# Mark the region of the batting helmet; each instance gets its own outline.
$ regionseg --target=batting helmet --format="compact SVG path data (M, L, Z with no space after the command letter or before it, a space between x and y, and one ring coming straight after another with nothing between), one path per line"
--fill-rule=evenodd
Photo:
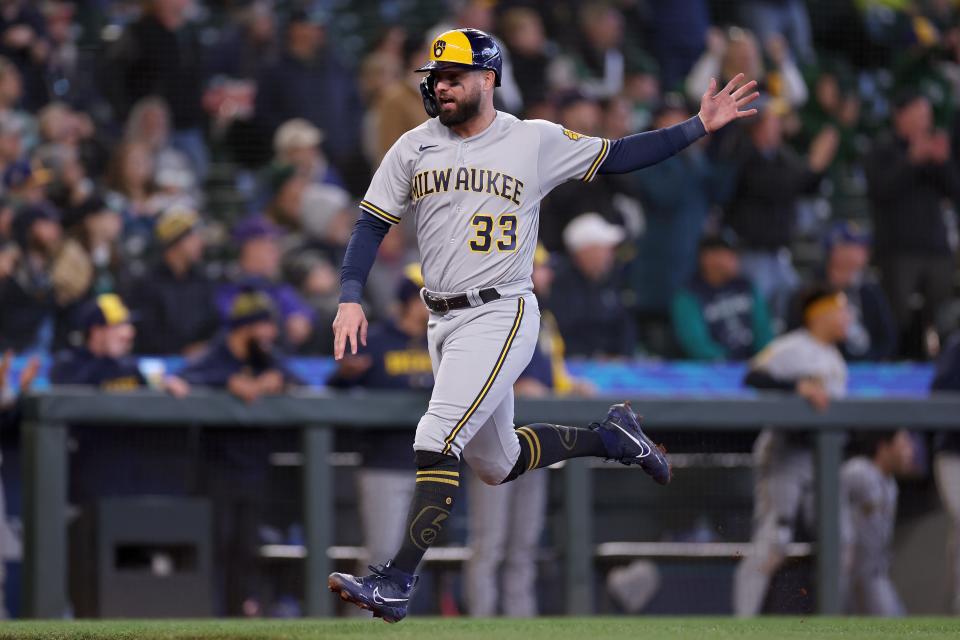
M465 28L448 31L441 34L433 41L430 52L430 60L416 71L425 72L460 66L481 70L492 70L495 74L495 86L501 86L502 59L499 46L491 36L477 29ZM434 93L433 75L431 74L423 79L420 86L425 109L430 117L437 117L439 110Z

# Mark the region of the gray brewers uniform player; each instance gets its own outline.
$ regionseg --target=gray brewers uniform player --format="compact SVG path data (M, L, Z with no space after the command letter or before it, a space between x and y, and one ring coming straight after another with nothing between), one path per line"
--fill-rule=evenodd
M402 546L392 561L374 568L373 576L330 575L329 586L340 596L392 622L402 619L416 579L414 572L426 549L436 538L452 508L460 484L460 459L466 460L482 480L492 485L509 481L528 471L571 457L598 456L638 465L662 484L671 476L665 456L646 438L629 406L615 405L603 421L586 428L536 424L514 429L512 386L532 357L539 330L539 309L532 293L531 274L537 237L540 199L566 180L592 180L599 172L616 173L642 168L672 155L698 138L754 111L739 109L756 98L753 81L742 85L742 74L718 93L714 82L702 99L700 115L674 127L612 141L584 136L547 121L523 121L493 108L493 91L500 77L500 52L492 37L471 28L444 32L433 41L421 88L430 120L402 136L386 154L361 204L362 213L348 247L341 276L341 303L335 323L335 358L365 339L366 321L358 300L379 242L388 228L413 215L419 246L425 285L422 297L432 312L428 327L429 348L436 380L428 409L418 424L414 445L418 481Z
M754 446L755 489L752 548L737 567L734 578L733 600L734 612L740 616L751 616L760 613L770 579L785 558L787 544L793 541L796 528L801 522L808 526L814 522L813 453L806 434L794 434L781 431L763 430ZM805 327L776 338L753 360L746 383L759 388L793 390L807 398L819 409L824 409L830 398L843 398L847 391L847 367L837 345L845 339L850 316L845 295L828 289L816 289L804 296L803 309Z

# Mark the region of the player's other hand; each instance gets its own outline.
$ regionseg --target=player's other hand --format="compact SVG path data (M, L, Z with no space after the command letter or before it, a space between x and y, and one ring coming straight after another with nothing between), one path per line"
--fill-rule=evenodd
M711 133L718 130L730 122L737 119L751 116L757 113L757 109L743 109L759 97L759 92L755 91L758 82L754 80L741 84L745 78L744 73L739 73L721 90L717 92L717 80L712 77L709 86L702 97L699 116L707 132Z
M350 345L350 353L356 355L359 344L366 346L368 323L361 305L357 303L340 303L337 314L333 322L334 338L334 354L335 360L341 360L346 352L348 340Z
M820 381L815 379L805 379L798 382L796 388L798 395L804 398L818 411L824 411L828 408L830 400L826 389Z

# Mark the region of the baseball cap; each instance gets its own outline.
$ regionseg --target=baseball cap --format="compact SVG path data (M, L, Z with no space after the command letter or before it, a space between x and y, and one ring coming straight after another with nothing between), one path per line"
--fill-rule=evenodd
M283 123L277 130L273 139L274 152L280 152L287 149L314 147L318 146L324 139L324 134L320 129L305 119L301 118L294 118Z
M38 164L31 164L29 161L23 160L12 163L4 172L3 179L4 186L8 189L17 189L25 187L38 186L44 186L50 183L53 177L51 171L42 167Z
M725 249L736 252L739 248L739 242L735 234L729 230L723 230L722 232L707 234L702 237L698 246L699 253L713 249Z
M825 244L827 251L840 244L852 244L869 247L872 241L872 236L863 226L855 222L849 221L842 221L836 223L830 227L825 237Z
M236 243L241 247L246 243L253 240L261 238L278 238L280 235L280 231L277 226L262 216L255 216L246 219L237 225L233 232L233 236Z
M155 237L164 249L171 247L185 237L202 226L202 221L198 213L193 209L178 205L170 208L163 212L154 229Z
M267 168L266 181L271 196L276 196L283 187L298 174L296 167L290 164L276 163Z
M607 222L600 214L593 212L588 212L577 217L569 223L563 233L564 243L569 251L575 251L584 247L600 245L605 246L614 246L625 240L626 234L622 227Z
M248 289L242 291L235 296L231 304L228 319L229 329L235 329L260 322L274 320L276 316L274 304L267 294L257 289Z
M87 197L78 205L64 209L63 222L65 228L69 228L83 222L87 217L95 215L105 211L112 211L107 205L103 198L98 193L93 193Z
M12 233L14 238L22 247L26 246L30 230L34 223L43 220L55 222L60 222L60 215L56 208L45 202L26 205L18 209L13 219L12 226Z
M79 322L84 331L96 326L115 326L133 322L135 317L117 294L108 293L100 295L84 304L79 313Z
M412 298L419 298L420 292L424 285L421 266L419 263L411 263L404 268L403 275L397 289L397 299L404 303Z

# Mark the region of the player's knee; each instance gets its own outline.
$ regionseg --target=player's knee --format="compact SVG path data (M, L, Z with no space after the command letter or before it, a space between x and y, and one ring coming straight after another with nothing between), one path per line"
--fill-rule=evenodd
M415 462L418 470L432 470L459 471L460 467L460 461L456 456L448 455L437 452L417 449L415 452Z

